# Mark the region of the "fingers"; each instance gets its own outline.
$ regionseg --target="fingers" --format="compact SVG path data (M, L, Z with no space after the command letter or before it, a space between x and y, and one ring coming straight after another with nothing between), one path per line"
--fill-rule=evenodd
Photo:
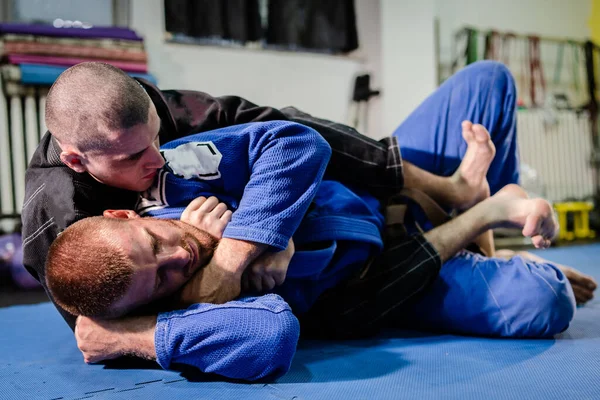
M262 282L263 280L261 274L252 273L248 275L250 289L255 291L258 292L262 292L263 286L262 287Z
M224 209L221 214L228 208L224 203L220 203L218 198L214 196L208 198L201 196L191 201L188 205L182 214L182 219L185 217L189 217L193 211L199 211L205 213L209 213L213 211L217 206L223 205ZM223 207L219 207L220 211Z
M232 217L232 212L228 210L228 206L224 203L221 203L217 197L213 196L208 198L201 196L191 201L182 214L180 220L207 232L220 239L226 226Z
M249 280L249 276L247 272L245 272L242 274L241 281L241 288L243 292L247 292L251 290Z
M215 216L215 217L220 219L226 211L228 211L227 205L223 203L219 203L209 212Z
M230 210L226 210L220 218L220 220L226 223L228 223L231 221L232 215L232 211Z
M205 196L200 196L189 203L182 214L181 219L182 220L189 220L192 212L198 209L206 200Z
M286 277L287 269L286 271L276 270L271 276L273 277L275 285L272 287L270 288L272 289L276 286L282 285L284 282Z
M242 276L241 283L243 290L247 291L264 292L269 291L280 285L285 281L286 271L268 266L267 267L257 264L249 268Z
M273 276L271 275L263 275L262 278L262 291L266 292L271 290L275 288L276 284L276 282Z
M216 197L212 196L202 203L198 209L198 211L206 213L208 213L212 212L214 208L218 205L219 205L219 201Z

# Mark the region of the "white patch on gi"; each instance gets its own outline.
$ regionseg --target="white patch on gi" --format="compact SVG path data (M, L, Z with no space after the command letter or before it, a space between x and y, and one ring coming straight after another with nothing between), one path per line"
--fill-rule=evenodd
M173 149L162 150L161 152L166 162L166 168L176 175L188 179L194 178L204 180L212 180L219 179L221 175L219 167L222 155L212 141L208 142L189 142L181 145Z
M137 213L143 216L152 211L163 209L169 205L166 199L166 195L165 191L166 187L166 179L169 172L163 169L161 169L151 187L144 192L139 194L135 209Z

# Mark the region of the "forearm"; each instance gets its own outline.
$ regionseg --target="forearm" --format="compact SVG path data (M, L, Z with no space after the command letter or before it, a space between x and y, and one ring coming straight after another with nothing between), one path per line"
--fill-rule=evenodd
M93 363L122 356L130 355L151 360L156 360L156 351L154 341L157 319L156 315L149 316L131 317L116 319L94 319L86 317L78 317L75 330L75 337L86 363Z
M223 233L222 237L264 243L279 250L284 250L301 222L317 192L331 154L331 149L318 133L304 126L291 123L271 123L263 126L259 129L253 129L248 136L248 164L250 168L250 174L237 210L233 214L230 222Z
M237 298L241 292L241 278L244 271L257 257L265 251L268 246L263 244L231 239L222 239L216 249L210 263L198 271L176 296L174 302L177 308L184 308L197 303L208 303L221 304Z
M166 370L174 363L190 365L208 373L214 373L230 378L252 380L283 375L289 369L296 347L299 335L299 325L290 308L278 295L267 295L255 298L245 298L222 305L204 304L196 304L188 309L159 314L155 338L157 354L157 362Z
M154 339L157 320L156 314L151 316L133 317L127 319L128 321L123 324L123 343L125 344L124 355L131 355L150 360L156 360L156 351Z
M425 239L430 242L439 254L443 263L455 255L480 235L493 227L494 221L490 217L484 200L484 202L478 204L464 213L442 225L441 225L424 234Z
M222 238L215 250L211 264L239 278L247 267L269 247L265 244L227 238Z

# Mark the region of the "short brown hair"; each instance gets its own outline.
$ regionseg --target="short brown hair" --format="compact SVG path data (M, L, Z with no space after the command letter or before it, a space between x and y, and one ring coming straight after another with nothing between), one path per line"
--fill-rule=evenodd
M147 123L150 104L150 98L140 84L121 70L109 64L98 62L84 62L69 68L60 75L50 89L46 100L45 117L47 128L60 142L76 146L80 151L95 150L105 150L110 146L109 135L112 131L131 128L136 125Z
M46 266L46 282L52 297L58 305L73 315L82 315L92 317L111 317L115 310L111 310L112 305L124 296L131 284L134 267L133 263L119 246L112 239L110 229L123 222L123 220L100 217L90 217L79 221L70 226L57 237L50 247L47 257Z

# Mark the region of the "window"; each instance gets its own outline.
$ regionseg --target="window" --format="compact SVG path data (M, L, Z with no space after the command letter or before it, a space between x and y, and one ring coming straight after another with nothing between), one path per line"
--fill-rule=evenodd
M294 51L314 51L332 53L346 53L358 48L354 0L187 0L164 0L165 22L168 40L175 42L289 50Z

